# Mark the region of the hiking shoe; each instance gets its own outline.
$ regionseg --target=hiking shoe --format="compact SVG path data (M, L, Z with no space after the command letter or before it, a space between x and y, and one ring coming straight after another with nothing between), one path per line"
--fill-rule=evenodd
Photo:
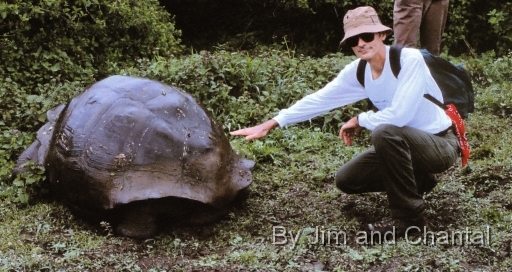
M421 213L416 216L412 217L400 218L393 218L374 223L375 224L368 224L368 228L371 233L381 232L379 233L393 232L398 235L402 235L406 233L410 234L423 231L423 229L427 224L427 218Z

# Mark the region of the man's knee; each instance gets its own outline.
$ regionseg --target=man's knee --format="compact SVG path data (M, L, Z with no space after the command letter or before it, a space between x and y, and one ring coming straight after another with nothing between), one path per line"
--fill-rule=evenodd
M376 127L372 132L371 137L372 141L377 141L383 138L391 136L397 135L397 133L400 128L394 125L388 124L381 124Z
M394 151L397 148L407 148L407 144L404 140L404 132L402 127L398 127L394 125L387 124L383 124L378 126L372 131L371 140L374 147L377 153L387 150L392 146Z
M351 185L355 183L354 182L353 179L349 177L340 169L337 173L335 179L337 188L341 190L343 192L348 194L352 194L356 193L354 189L353 189Z

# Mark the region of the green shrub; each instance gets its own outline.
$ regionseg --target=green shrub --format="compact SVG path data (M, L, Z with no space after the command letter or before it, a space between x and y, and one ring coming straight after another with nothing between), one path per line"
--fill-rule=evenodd
M510 117L512 113L512 94L510 91L512 87L510 81L504 80L512 77L512 72L510 68L512 65L512 53L498 58L494 52L489 52L474 58L468 58L464 64L471 74L475 86L476 98L477 96L476 105L477 109L483 112L491 113L497 116L506 117Z
M13 180L13 186L16 190L17 201L23 204L29 204L30 196L36 194L40 192L46 191L47 185L44 185L45 177L45 170L43 166L35 164L34 162L27 162L21 166L30 170L20 174Z
M93 0L89 1L42 0L30 1L14 0L0 3L0 37L2 61L0 65L0 77L9 77L18 84L32 86L39 83L46 83L52 79L56 79L61 82L68 81L83 81L91 82L94 78L106 76L106 67L110 64L133 63L137 58L144 57L150 58L157 55L170 56L180 52L180 32L174 28L173 19L155 0L129 1L108 0L104 1Z

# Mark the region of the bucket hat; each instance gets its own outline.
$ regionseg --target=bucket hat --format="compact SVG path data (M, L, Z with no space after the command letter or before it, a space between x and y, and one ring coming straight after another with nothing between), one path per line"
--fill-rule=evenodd
M344 17L343 23L345 35L340 44L344 43L346 39L358 35L362 33L368 33L391 32L392 29L382 24L376 12L372 7L368 6L364 6L351 10L349 10Z

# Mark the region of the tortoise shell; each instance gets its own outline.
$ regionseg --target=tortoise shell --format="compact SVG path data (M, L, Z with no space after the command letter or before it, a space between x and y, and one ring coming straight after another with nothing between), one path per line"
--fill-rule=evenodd
M251 172L254 162L240 157L235 153L221 127L204 108L188 94L178 89L150 79L122 76L111 76L93 85L60 109L60 115L52 111L53 123L45 125L38 134L37 146L44 147L36 155L22 154L21 160L44 160L44 165L53 191L68 204L83 212L101 214L129 203L173 197L199 202L220 210L230 205L240 192L249 186L252 180ZM162 207L151 207L151 205L166 205L152 200L148 210L154 209L162 211ZM185 208L172 206L164 209L175 210Z

